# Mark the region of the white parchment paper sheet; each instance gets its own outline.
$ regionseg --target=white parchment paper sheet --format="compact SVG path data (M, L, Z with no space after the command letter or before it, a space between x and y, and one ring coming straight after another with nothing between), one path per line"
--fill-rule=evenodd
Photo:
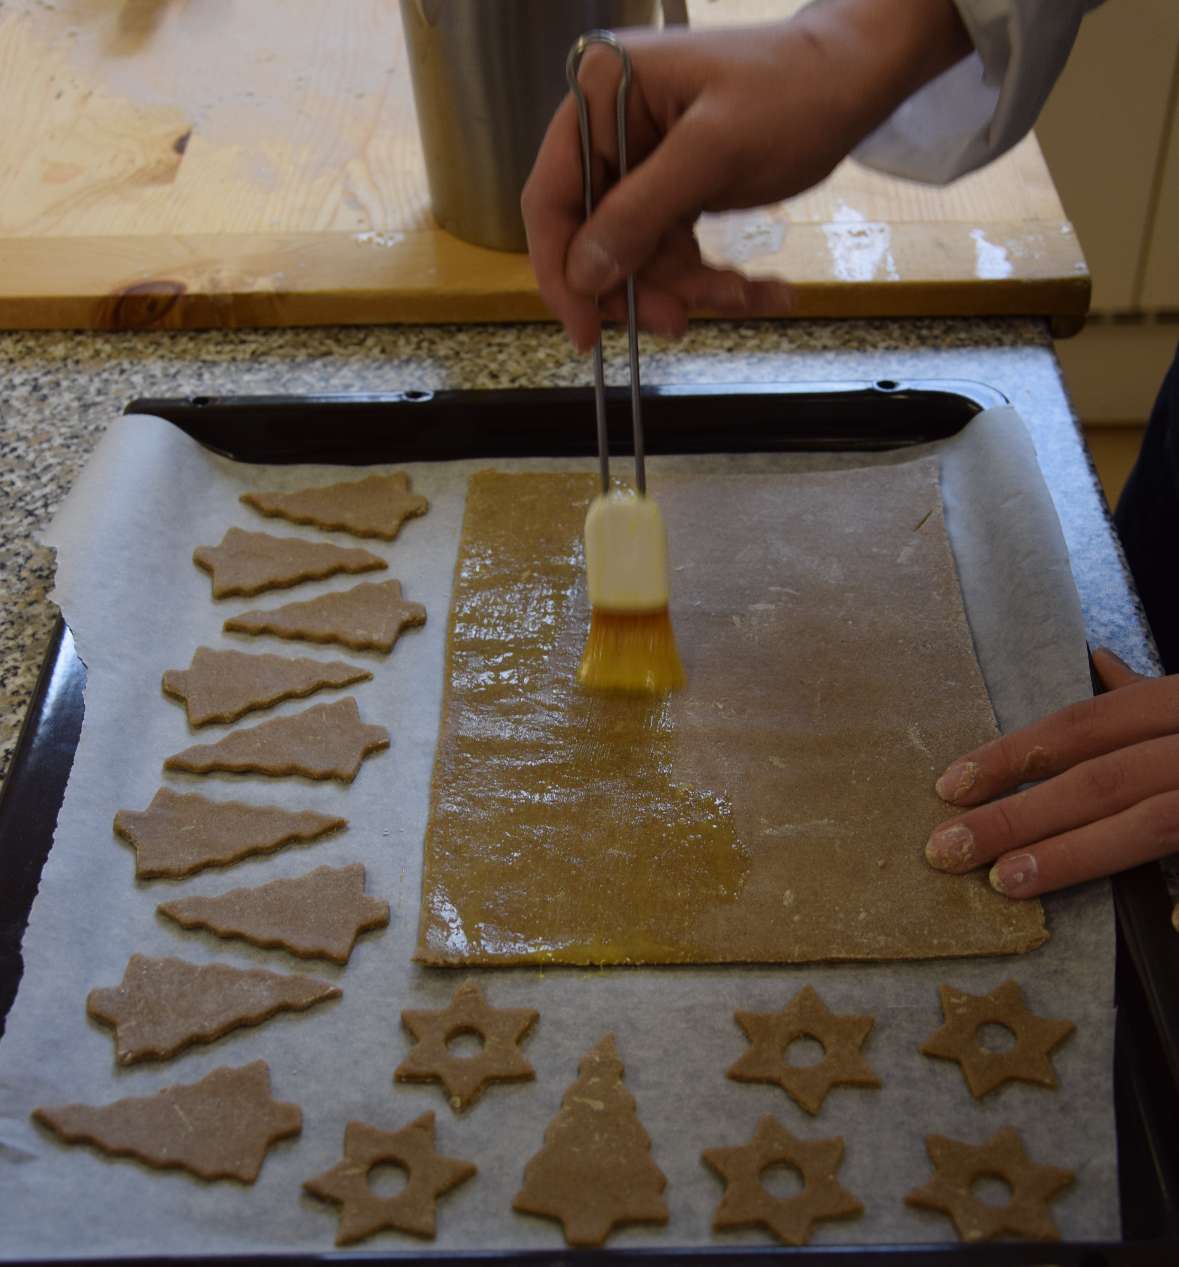
M213 603L208 576L190 563L194 545L217 543L230 524L323 540L315 530L259 518L236 500L245 488L290 489L348 477L339 467L253 467L214 456L162 420L128 416L113 424L48 534L59 555L56 595L88 667L85 726L24 945L25 974L0 1047L0 1255L8 1257L330 1249L335 1211L300 1193L302 1181L336 1163L346 1122L356 1117L390 1130L434 1109L441 1151L477 1162L480 1175L441 1201L437 1248L561 1247L559 1225L510 1212L522 1173L588 1045L612 1029L658 1163L668 1176L669 1227L622 1230L610 1243L668 1245L765 1242L759 1231L714 1238L708 1228L722 1185L698 1160L703 1147L743 1143L766 1112L806 1137L844 1135L847 1147L840 1179L866 1206L862 1219L818 1225L816 1243L954 1239L948 1219L904 1208L901 1197L929 1177L922 1136L933 1131L980 1142L1005 1123L1018 1126L1034 1159L1075 1169L1077 1182L1055 1205L1062 1234L1074 1240L1118 1235L1112 1098L1112 913L1105 883L1048 899L1049 944L1014 959L753 969L491 970L475 973L495 1005L538 1007L542 1017L526 1047L537 1081L493 1088L466 1116L455 1118L437 1086L394 1086L391 1074L407 1048L400 1009L444 1006L464 974L413 966L421 860L442 683L449 594L468 474L479 467L569 469L569 461L420 463L409 469L432 509L391 544L368 542L430 615L426 628L406 634L389 657L221 634L229 613L290 600L290 592ZM948 523L977 646L1001 724L1008 729L1089 692L1082 627L1063 542L1024 427L1011 410L993 410L941 445ZM364 720L390 727L393 747L366 762L353 786L226 776L161 776L161 759L194 741L181 708L159 693L162 671L185 666L199 643L368 662L375 678L355 689ZM34 1105L141 1095L260 1057L270 1062L274 1095L303 1106L304 1134L273 1149L255 1186L205 1182L60 1144L28 1119ZM343 999L192 1049L167 1064L115 1069L111 1036L83 1012L88 989L117 983L132 951L314 974L340 982ZM181 930L154 915L156 903L181 894L208 894L356 860L366 864L368 890L392 902L391 927L363 938L344 970ZM111 834L118 808L144 809L162 782L181 790L346 814L352 826L342 835L180 881L135 882L132 850ZM811 1120L778 1087L731 1083L722 1074L746 1046L731 1012L778 1009L809 982L833 1009L876 1016L865 1051L885 1083L880 1091L838 1087ZM941 1023L936 987L943 980L980 993L1014 975L1034 1010L1073 1018L1078 1030L1057 1052L1058 1091L1011 1084L976 1104L955 1064L922 1058L916 1047ZM785 471L908 460L926 448L880 455L738 456L651 460L653 490L663 470ZM418 1241L385 1232L364 1248L417 1249ZM299 586L298 598L355 584L353 577ZM217 739L227 728L206 727L199 739ZM307 707L293 700L263 717Z

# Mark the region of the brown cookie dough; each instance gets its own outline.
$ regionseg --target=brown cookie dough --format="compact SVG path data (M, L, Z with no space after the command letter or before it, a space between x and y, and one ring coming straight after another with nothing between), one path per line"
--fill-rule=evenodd
M345 1132L343 1158L335 1167L303 1183L305 1190L322 1200L341 1206L336 1244L342 1246L357 1242L385 1229L392 1229L431 1239L435 1236L437 1198L477 1174L475 1164L442 1155L436 1151L434 1113L427 1112L396 1132L386 1132L359 1121L348 1122ZM369 1174L374 1165L393 1164L408 1173L406 1187L394 1196L381 1197L369 1188Z
M359 548L348 548L329 543L249 532L231 526L217 547L201 546L193 552L193 562L212 574L212 597L250 596L272 589L288 588L305 581L322 579L341 573L356 574L387 568L386 562L372 552Z
M154 958L133 953L118 987L94 989L87 995L86 1012L96 1021L115 1030L116 1060L122 1066L149 1060L167 1060L194 1043L210 1042L239 1027L257 1025L282 1011L303 1010L342 994L338 987L313 977L278 974L262 970L243 970L220 964L195 965L172 957Z
M347 819L308 811L291 811L275 806L259 806L236 801L213 801L197 794L185 795L161 787L146 811L118 810L114 820L114 831L135 847L137 879L185 877L210 866L226 866L255 854L272 852L290 843L311 841L323 835L347 827Z
M864 1207L835 1179L845 1150L843 1138L805 1140L795 1137L771 1115L762 1116L751 1140L742 1146L707 1149L702 1155L703 1162L725 1181L725 1190L712 1222L714 1230L762 1226L773 1232L783 1243L798 1246L808 1243L816 1221L860 1215ZM801 1174L804 1186L801 1192L789 1197L777 1197L766 1190L761 1179L764 1172L778 1163L791 1166Z
M477 984L468 981L458 987L448 1008L440 1010L406 1010L401 1013L402 1022L417 1041L395 1072L395 1080L403 1082L440 1081L445 1087L455 1112L468 1108L491 1081L528 1080L535 1077L534 1069L522 1054L518 1045L540 1015L533 1009L490 1008ZM482 1040L482 1051L469 1058L453 1054L446 1044L462 1034L474 1034Z
M307 697L322 689L340 687L371 679L371 671L337 660L325 661L305 657L292 658L269 654L251 654L234 650L216 650L203 646L197 648L188 670L168 670L163 675L162 690L185 703L188 723L195 727L215 722L228 724L253 711L271 706L286 699Z
M367 755L389 746L389 732L383 727L361 723L356 699L350 697L333 703L319 705L298 714L274 719L232 732L214 744L193 746L165 759L164 768L203 774L214 772L257 773L275 777L298 775L314 779L334 779L351 783Z
M918 1050L929 1056L956 1061L960 1066L972 1095L980 1098L1010 1079L1056 1088L1057 1082L1049 1052L1075 1030L1072 1021L1039 1017L1027 1009L1022 992L1015 980L1008 980L987 994L975 996L943 984L938 988L945 1022ZM1000 1024L1016 1036L1014 1045L1007 1050L991 1051L978 1044L978 1030L986 1024Z
M1024 1239L1055 1240L1060 1238L1048 1204L1075 1179L1073 1172L1032 1162L1025 1152L1021 1138L1012 1127L1004 1127L986 1144L974 1145L935 1135L927 1136L926 1147L935 1172L929 1183L905 1196L905 1203L913 1207L945 1212L953 1221L959 1236L963 1241L978 1241L1006 1234ZM1002 1178L1013 1192L1007 1204L997 1207L973 1195L972 1183L986 1176Z
M427 613L423 605L402 599L400 581L393 580L381 583L365 582L348 590L329 593L308 601L290 603L278 608L245 612L224 622L224 630L256 635L271 634L284 639L339 644L357 650L391 651L403 629L425 625Z
M262 947L284 949L297 956L327 958L341 964L346 963L361 932L389 924L389 903L364 895L365 869L361 863L335 868L324 866L296 878L277 879L256 887L236 889L215 897L191 896L160 904L157 911L188 929L204 928L223 938L240 938Z
M357 481L344 482L287 493L247 492L239 500L266 516L283 518L296 523L313 525L328 530L343 531L359 537L394 540L406 519L424 515L428 508L427 498L410 492L410 477L402 471L386 475L372 475Z
M832 1014L812 987L807 986L779 1013L736 1012L734 1017L752 1045L726 1073L734 1081L778 1083L807 1113L817 1113L830 1089L835 1085L880 1086L880 1080L859 1051L874 1023L873 1017ZM813 1037L824 1049L823 1059L812 1065L802 1066L786 1063L787 1047L799 1037Z
M252 1185L272 1144L301 1132L302 1116L298 1106L271 1097L269 1067L262 1059L242 1067L220 1067L196 1083L168 1086L152 1096L125 1098L104 1106L73 1104L37 1107L31 1116L67 1143L86 1143L114 1156L130 1156L158 1169L185 1169L206 1180L232 1179Z
M667 1224L668 1212L662 1195L667 1179L651 1157L651 1142L637 1115L635 1101L622 1083L624 1068L616 1053L613 1034L608 1034L581 1059L578 1078L566 1091L560 1108L545 1131L543 1146L525 1166L522 1187L512 1203L515 1210L561 1221L567 1243L573 1246L600 1246L616 1226L637 1223Z

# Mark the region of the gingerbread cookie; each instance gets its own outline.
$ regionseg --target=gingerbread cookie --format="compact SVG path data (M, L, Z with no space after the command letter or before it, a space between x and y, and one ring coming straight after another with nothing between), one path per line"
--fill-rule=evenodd
M253 634L271 634L285 639L338 644L357 650L376 650L389 653L404 629L424 625L426 621L426 607L402 599L400 581L393 580L381 583L366 582L345 591L332 592L308 601L290 603L276 609L249 611L224 621L224 630Z
M298 1106L272 1098L268 1064L260 1059L242 1067L220 1067L196 1083L168 1086L152 1096L124 1098L102 1107L77 1104L37 1107L31 1116L66 1142L89 1144L113 1156L130 1156L159 1169L183 1168L206 1180L232 1179L252 1185L272 1144L300 1133L303 1119Z
M812 987L804 987L780 1013L735 1012L735 1018L752 1045L726 1073L732 1080L777 1083L808 1113L817 1113L830 1089L835 1085L880 1086L880 1081L859 1051L874 1023L873 1017L832 1014ZM786 1060L787 1047L798 1037L812 1037L824 1047L824 1056L817 1064L806 1066L790 1065Z
M773 1232L783 1243L798 1246L808 1243L816 1222L862 1214L862 1204L838 1182L836 1176L843 1157L844 1141L839 1137L806 1141L794 1136L771 1115L762 1116L751 1140L742 1146L709 1149L702 1153L702 1161L725 1181L725 1190L712 1222L714 1230L762 1226ZM761 1179L764 1170L777 1164L786 1164L800 1172L804 1185L802 1191L790 1197L777 1197L766 1190Z
M941 1211L951 1218L962 1241L978 1241L1006 1234L1026 1239L1051 1240L1060 1239L1049 1204L1075 1177L1071 1171L1034 1163L1028 1158L1018 1132L1006 1126L984 1145L973 1145L934 1134L926 1138L927 1151L935 1171L928 1185L907 1194L904 1200L911 1207ZM1005 1205L995 1206L973 1195L972 1185L977 1179L988 1176L1001 1178L1009 1185L1012 1195Z
M435 1116L429 1111L396 1132L385 1132L362 1122L350 1121L345 1129L343 1158L335 1167L303 1183L304 1189L319 1198L341 1206L336 1244L341 1246L355 1243L387 1228L431 1239L435 1236L437 1198L477 1174L477 1167L469 1162L439 1154L435 1147ZM408 1174L405 1188L394 1196L382 1197L373 1192L368 1184L371 1169L383 1163L397 1166Z
M212 591L214 598L254 595L272 589L287 588L305 581L323 579L340 573L355 574L387 568L386 561L365 549L341 547L333 544L245 531L231 526L217 547L202 546L193 551L193 563L212 574Z
M198 646L188 670L168 670L163 675L162 690L185 703L188 723L196 728L212 722L232 723L249 712L268 707L286 699L306 697L322 689L340 687L371 679L371 671L337 660L325 661L305 657L290 658L267 653L251 654L233 650L216 650Z
M528 1080L536 1076L533 1068L520 1052L519 1044L540 1015L533 1009L495 1009L488 1005L476 983L468 981L458 987L448 1008L440 1010L406 1010L401 1013L402 1022L417 1041L395 1072L397 1082L440 1081L447 1090L453 1110L460 1111L470 1106L491 1081ZM482 1040L482 1050L469 1059L452 1053L446 1045L461 1034L474 1034Z
M132 845L136 852L136 877L142 879L186 877L206 867L229 865L254 854L271 852L293 842L303 843L348 826L346 819L310 811L291 811L275 806L260 806L234 801L213 801L197 794L185 795L161 787L146 811L119 810L114 819L114 831Z
M383 727L361 723L356 699L351 697L332 703L319 705L298 714L272 719L256 726L231 732L214 744L193 746L165 759L164 768L202 774L214 772L255 773L278 777L298 775L314 779L334 779L351 783L367 755L389 746L389 732Z
M213 1041L236 1028L260 1024L283 1010L304 1010L341 994L338 987L312 977L278 974L262 970L243 970L220 964L195 965L172 957L154 958L133 953L118 987L94 989L87 995L86 1011L94 1020L115 1030L116 1060L122 1066L149 1060L167 1060L193 1044Z
M600 1246L616 1226L637 1223L667 1224L668 1212L662 1195L667 1179L651 1156L651 1140L637 1117L635 1101L622 1083L624 1070L616 1052L613 1034L608 1034L581 1059L578 1078L566 1091L560 1108L545 1131L543 1146L525 1166L522 1188L512 1203L515 1210L561 1221L567 1243L573 1246Z
M328 530L342 531L358 537L394 540L406 519L424 515L428 508L428 499L410 492L410 478L404 471L370 476L357 481L345 482L287 493L247 492L239 500L266 516L283 518L295 523L311 525Z
M157 911L188 929L204 928L223 938L241 938L263 948L280 948L302 957L320 957L346 964L360 932L389 924L389 904L364 894L365 870L361 863L337 868L323 866L297 878L277 879L256 887L236 889L216 897L191 896L160 904Z
M973 1097L980 1098L1010 1079L1050 1087L1058 1085L1049 1052L1075 1030L1072 1021L1039 1017L1027 1009L1022 992L1014 980L1008 980L987 994L975 996L946 985L938 987L945 1023L918 1049L927 1056L958 1061ZM978 1031L986 1024L1003 1025L1015 1035L1015 1044L1002 1052L989 1050L978 1044Z

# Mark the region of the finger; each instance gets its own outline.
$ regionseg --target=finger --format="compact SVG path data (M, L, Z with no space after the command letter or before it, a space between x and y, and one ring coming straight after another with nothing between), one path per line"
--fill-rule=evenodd
M1029 781L1053 776L1080 762L1143 741L1179 731L1179 674L1161 678L1148 678L1103 695L1081 701L985 745L952 763L934 785L939 796L952 804L967 806L979 804Z
M1179 932L1179 901L1173 906L1172 917L1172 925L1176 932Z
M1062 834L1026 850L1019 850L1003 855L990 870L990 882L997 891L1013 898L1028 898L1086 881L1165 856L1179 847L1179 791L1171 791L1142 802L1114 816Z
M641 330L645 330L664 338L679 338L686 332L688 325L687 307L675 296L659 287L637 279L636 284L636 319ZM607 319L624 325L627 320L625 293L621 288L600 301L600 310Z
M1173 735L1121 749L1079 764L1048 781L966 813L935 828L926 845L926 859L939 870L962 873L1018 849L1121 812L1142 801L1175 789L1179 781L1179 735Z
M566 282L572 291L588 296L609 290L630 272L637 272L650 259L664 234L680 221L694 221L704 206L729 179L727 152L723 139L700 106L694 106L674 124L661 143L636 167L606 194L590 219L575 235L567 255Z
M566 257L569 244L584 220L584 201L581 154L576 111L572 97L566 97L550 124L521 197L521 206L531 259L542 299L563 325L575 347L587 352L599 336L600 320L593 300L570 290L565 281Z
M1094 651L1092 657L1099 677L1107 690L1115 690L1134 683L1147 680L1145 676L1136 672L1123 660L1107 648L1101 647Z

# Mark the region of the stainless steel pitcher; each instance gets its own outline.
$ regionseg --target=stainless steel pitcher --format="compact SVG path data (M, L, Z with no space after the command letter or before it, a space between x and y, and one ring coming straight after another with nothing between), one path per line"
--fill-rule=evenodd
M527 246L518 201L547 125L565 93L564 65L570 45L585 30L653 24L659 9L659 0L401 0L401 10L434 217L444 229L467 241L500 250L523 251ZM664 0L664 22L686 21L684 0Z

